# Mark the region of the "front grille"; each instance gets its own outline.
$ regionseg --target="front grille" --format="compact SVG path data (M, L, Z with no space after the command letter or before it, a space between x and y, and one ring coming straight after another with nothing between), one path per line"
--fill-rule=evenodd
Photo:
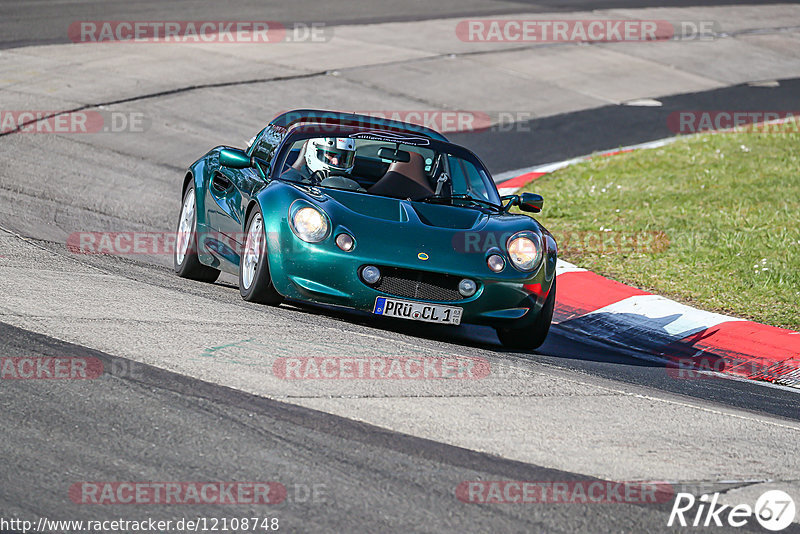
M465 299L458 291L459 282L462 278L450 275L390 267L379 267L382 274L381 280L376 284L370 287L394 296L436 301L456 301Z

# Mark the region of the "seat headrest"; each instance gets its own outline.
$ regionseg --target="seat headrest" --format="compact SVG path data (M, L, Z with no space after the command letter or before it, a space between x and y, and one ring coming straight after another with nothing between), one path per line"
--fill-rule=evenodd
M410 156L410 160L407 162L392 162L389 167L387 172L396 172L405 176L423 186L427 188L431 188L424 171L424 161L422 156L415 152L409 152Z

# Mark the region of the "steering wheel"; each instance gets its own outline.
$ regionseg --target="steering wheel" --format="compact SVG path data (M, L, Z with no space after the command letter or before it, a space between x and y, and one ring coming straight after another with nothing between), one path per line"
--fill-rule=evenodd
M317 170L312 173L309 179L313 185L320 185L321 182L328 177L328 173L323 170Z

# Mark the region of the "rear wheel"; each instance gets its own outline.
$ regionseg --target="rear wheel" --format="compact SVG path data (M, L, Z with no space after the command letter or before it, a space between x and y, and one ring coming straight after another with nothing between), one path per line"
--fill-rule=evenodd
M275 289L270 276L267 253L267 247L263 215L258 206L251 211L246 227L246 243L239 264L239 284L241 297L246 301L272 305L277 305L281 303L283 298Z
M192 184L187 189L184 195L181 213L178 224L174 257L174 270L181 277L199 281L213 283L218 277L221 271L202 264L199 260L197 253L198 249L196 227L197 216L196 211L196 199L194 185Z
M554 280L548 296L538 316L531 326L520 328L496 328L498 337L503 346L509 348L531 350L538 348L543 344L549 331L553 316L556 293L556 281Z

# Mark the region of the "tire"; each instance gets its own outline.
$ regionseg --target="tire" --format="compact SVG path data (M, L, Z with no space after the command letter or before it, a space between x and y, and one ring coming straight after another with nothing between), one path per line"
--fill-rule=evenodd
M544 342L549 331L553 316L556 293L556 281L554 280L548 296L538 316L530 326L522 328L496 328L498 337L503 346L507 348L514 349L533 350L539 348Z
M199 260L197 253L198 249L196 227L197 221L195 189L192 183L185 191L176 234L175 252L173 256L174 262L174 270L180 277L204 282L213 283L220 276L220 271L211 267L202 264Z
M239 282L240 294L245 301L271 305L278 305L283 301L283 297L276 291L272 282L269 270L266 238L262 212L258 205L249 215L245 230L246 239L239 264Z

